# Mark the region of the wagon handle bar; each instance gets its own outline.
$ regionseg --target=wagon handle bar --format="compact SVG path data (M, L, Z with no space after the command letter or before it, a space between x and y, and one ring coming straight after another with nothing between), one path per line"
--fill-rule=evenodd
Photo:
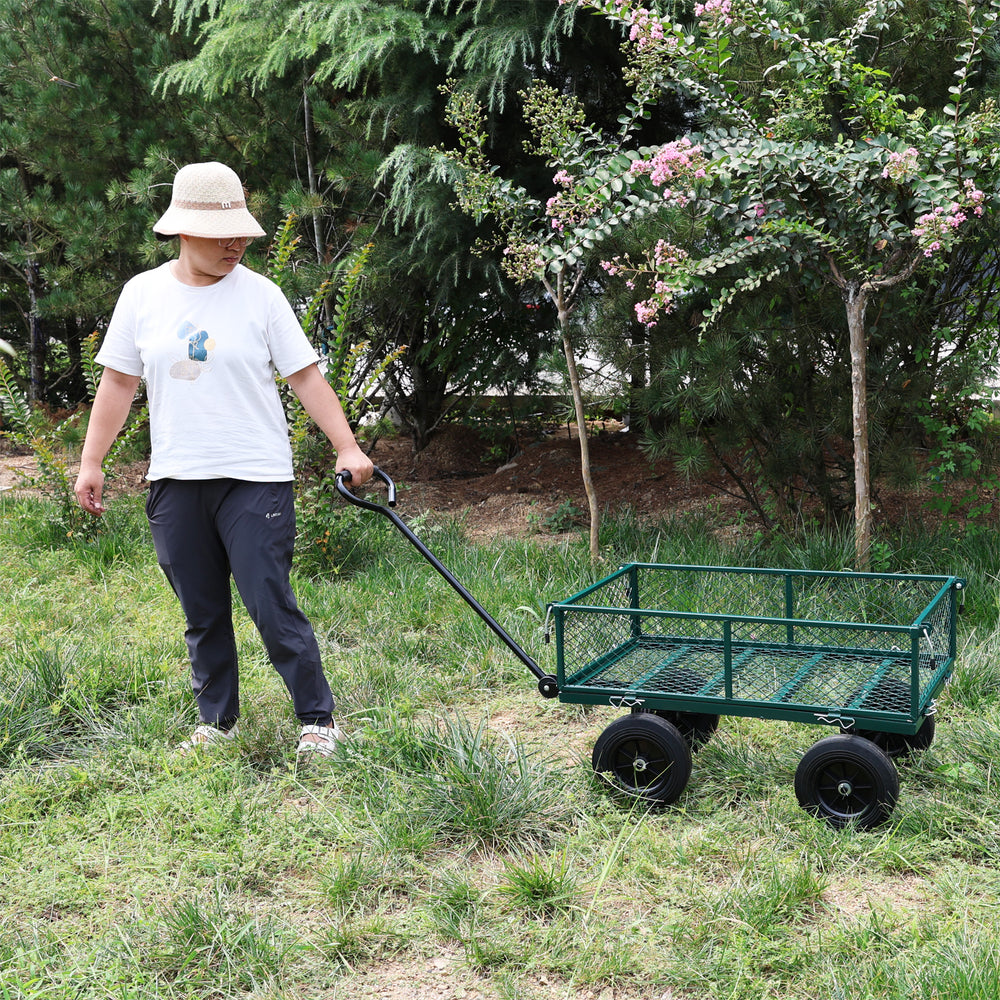
M396 487L391 478L377 466L373 469L373 475L386 485L388 497L385 505L357 497L347 486L352 477L349 470L336 472L335 487L342 497L355 506L386 516L407 539L470 606L485 623L511 650L528 668L538 681L538 688L543 697L552 698L559 694L557 679L545 672L482 606L412 531L392 508L396 502Z

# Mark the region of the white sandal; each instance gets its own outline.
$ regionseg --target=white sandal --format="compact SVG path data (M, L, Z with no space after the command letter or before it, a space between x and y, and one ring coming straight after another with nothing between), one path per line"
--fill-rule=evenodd
M336 751L337 745L346 738L334 720L330 726L312 725L306 725L302 727L297 753L316 753L322 756L332 756ZM308 735L316 739L305 739Z
M235 727L227 731L205 724L196 727L191 737L176 748L181 753L188 753L205 748L210 749L214 746L222 745L235 739Z

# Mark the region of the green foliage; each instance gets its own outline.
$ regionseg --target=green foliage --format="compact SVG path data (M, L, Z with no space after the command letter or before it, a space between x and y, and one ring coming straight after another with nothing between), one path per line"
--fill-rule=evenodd
M295 565L298 572L308 576L321 576L351 572L371 559L372 554L389 536L389 526L341 500L336 490L334 473L330 472L319 478L312 478L297 485L296 506L296 521L297 529Z
M398 371L387 372L394 408L410 430L417 448L425 447L455 396L531 376L537 354L550 330L525 313L522 301L500 275L496 257L486 260L468 252L476 237L473 226L450 208L450 191L431 170L429 150L443 135L437 87L448 74L461 78L461 86L485 101L500 128L510 128L513 119L499 117L536 65L563 74L556 61L576 20L572 10L551 2L514 4L501 0L441 3L436 0L336 0L324 4L294 0L263 6L238 0L203 5L197 0L174 0L174 26L197 32L197 52L160 76L160 85L174 93L197 93L212 99L249 87L261 101L276 92L302 94L305 129L302 146L284 147L286 162L298 162L304 147L308 179L282 193L282 204L310 217L316 261L345 258L374 239L376 245L367 264L363 323L374 354L380 358L405 345ZM609 41L602 38L597 51L608 51Z
M975 533L988 529L987 520L993 509L992 495L1000 488L1000 471L996 464L997 436L995 407L992 401L983 401L973 390L964 390L957 399L949 400L948 412L929 407L919 418L930 445L926 474L932 494L929 507L940 512L948 524L955 524L960 520L967 531ZM963 495L955 496L955 483L969 484Z
M321 281L306 299L301 321L304 331L318 342L325 377L338 395L350 424L355 428L370 406L369 398L377 392L388 371L404 354L405 348L399 347L380 357L373 354L371 342L360 338L358 332L359 296L371 247L370 243L342 264L336 276ZM292 274L301 261L297 254L300 238L295 232L296 215L290 214L279 231L268 258L268 275L285 291ZM300 450L309 434L308 416L294 398L290 398L293 451ZM329 307L329 299L335 281L338 285L331 323L324 326L323 316Z
M347 419L355 428L370 409L370 399L380 391L383 381L405 352L402 346L380 357L374 352L370 341L359 336L359 299L366 276L366 263L372 247L368 245L341 266L334 276L321 281L306 299L301 321L322 355L321 369L341 401ZM339 502L330 465L329 441L321 434L294 394L285 390L285 406L289 415L290 437L296 471L297 538L296 567L306 575L341 572L353 568L369 550L371 534L360 529L358 511ZM268 273L282 288L287 288L299 263L299 237L295 232L296 217L290 213L279 231L268 258ZM323 321L336 285L336 294L329 325Z
M186 49L187 40L169 31L169 18L163 4L132 4L121 0L67 0L55 5L37 0L0 2L0 62L6 67L0 85L0 117L4 154L0 177L0 321L3 337L19 350L31 402L69 409L86 399L87 389L79 358L83 339L108 318L119 287L148 259L163 260L162 251L149 231L150 213L164 205L162 187L182 157L212 159L229 157L250 123L259 128L260 109L212 108L199 99L173 97L168 105L151 94L153 76Z
M585 513L572 501L567 499L560 502L554 511L543 514L528 513L528 523L537 524L541 530L550 533L565 533L580 524L585 522Z
M408 831L413 825L448 842L464 842L480 848L521 845L527 848L547 845L567 816L557 772L513 738L505 739L490 730L484 717L476 721L452 714L416 723L397 723L388 742L383 732L378 752L364 751L370 767L391 769L371 788L372 804L381 801L391 821L404 822ZM399 807L392 808L386 799L394 790L397 794L406 791L396 802L405 802L405 813L392 817ZM387 833L394 829L391 823L386 826Z
M352 329L356 323L357 303L373 244L366 244L348 263L336 299L332 325L324 332L323 347L327 365L327 375L344 404L349 421L355 427L370 407L369 399L379 387L389 369L397 364L406 352L406 346L400 346L383 357L375 359L371 357L372 346L370 340L358 340Z
M6 418L5 433L16 444L31 451L36 461L37 473L28 480L53 506L51 525L54 537L63 536L67 539L93 539L101 534L101 522L83 511L76 499L74 491L75 475L70 470L76 447L82 444L81 424L87 411L82 407L59 421L52 421L40 406L32 406L14 382L8 369L0 364L0 410ZM149 409L145 404L133 418L106 457L104 465L107 476L113 479L117 465L137 438L145 431ZM93 333L83 342L83 356L88 385L94 393L99 380L95 358L97 350L97 334Z
M568 912L579 906L580 893L575 874L569 866L565 853L545 858L533 856L524 859L506 863L502 878L497 887L497 891L515 912L519 910L536 917L549 917Z
M450 89L449 116L462 141L450 159L463 171L457 191L465 208L498 219L510 273L555 282L600 247L616 244L621 229L654 217L664 226L637 257L621 253L602 262L607 273L647 287L646 298L635 304L636 317L649 328L675 308L699 326L699 353L722 317L765 293L786 310L793 303L787 289L803 283L804 274L839 291L850 344L854 463L848 474L856 492L858 566L870 559L870 485L866 310L875 297L914 281L919 268L940 270L939 261L976 237L1000 161L997 122L991 102L977 102L970 80L993 57L998 15L992 6L959 13L954 83L935 111L908 112L913 97L888 85L896 75L861 58L863 42L873 30L895 30L902 7L869 4L823 40L801 30L804 19L782 18L766 4L707 4L696 31L628 1L587 0L578 6L598 11L628 31L629 79L637 91L620 133L610 138L589 126L575 103L556 100L557 91L539 84L525 98L525 115L535 133L535 148L554 169L555 195L544 203L501 175L485 156L485 114L467 96ZM722 377L723 405L695 407L689 379L654 370L652 378L684 387L685 404L676 395L660 404L675 420L674 433L696 458L698 436L716 433L712 454L766 519L789 522L797 513L782 489L806 476L805 490L818 490L828 514L841 502L829 480L826 456L839 450L832 427L846 397L824 392L831 409L822 411L811 398L806 424L825 428L825 442L802 465L800 444L773 430L774 404L741 409L736 399L745 393L762 400L757 358L754 332L740 329L737 341L752 347ZM653 147L637 143L638 112L661 87L676 88L702 103L700 134ZM785 368L774 380L783 383L778 399L797 407L799 370ZM810 108L803 133L784 111ZM752 440L738 441L738 415L749 418ZM682 247L669 234L678 229L688 240ZM794 320L784 317L780 326L794 335ZM771 510L765 494L779 494ZM687 216L701 225L678 225Z

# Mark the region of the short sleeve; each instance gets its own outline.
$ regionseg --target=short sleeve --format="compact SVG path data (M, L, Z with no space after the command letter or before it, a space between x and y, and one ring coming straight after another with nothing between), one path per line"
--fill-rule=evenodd
M268 320L268 340L274 367L282 377L287 377L319 361L319 356L302 329L301 325L293 310L279 287L270 282L272 290Z
M125 285L117 302L100 349L95 357L97 363L128 375L143 376L144 368L136 340L136 287L134 279Z

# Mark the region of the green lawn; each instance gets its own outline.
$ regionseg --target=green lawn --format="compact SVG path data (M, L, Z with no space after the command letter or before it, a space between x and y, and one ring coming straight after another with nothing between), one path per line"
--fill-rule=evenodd
M691 782L677 804L659 812L613 797L591 773L590 749L617 711L544 701L527 671L388 524L357 520L349 570L296 581L300 600L315 624L349 740L338 758L299 769L294 760L296 721L245 614L237 612L245 704L239 741L216 754L182 758L171 750L195 724L179 611L156 566L138 500L118 500L105 536L90 541L55 532L42 502L3 498L0 509L0 998L334 998L371 996L541 998L934 998L966 1000L1000 996L1000 804L995 763L1000 757L1000 675L997 668L1000 555L995 537L882 539L883 569L963 575L970 581L956 677L942 696L933 746L900 768L902 795L890 823L873 831L833 830L798 808L792 782L799 756L823 733L811 726L729 717L695 758ZM456 523L419 523L420 536L531 654L552 670L553 648L542 641L546 601L563 599L627 559L771 566L840 568L850 559L850 540L816 536L803 543L722 545L704 522L664 524L654 531L621 518L606 527L607 565L590 569L583 540L555 545L543 539L470 546Z

